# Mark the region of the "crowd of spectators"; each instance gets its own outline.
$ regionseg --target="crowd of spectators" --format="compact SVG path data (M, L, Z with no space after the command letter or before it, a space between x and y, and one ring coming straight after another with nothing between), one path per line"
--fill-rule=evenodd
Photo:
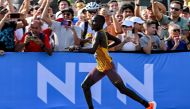
M2 55L6 52L47 52L50 56L55 51L68 51L72 47L81 47L88 48L92 47L93 38L95 35L95 31L91 27L93 16L98 14L104 16L106 21L104 25L104 29L109 40L109 51L141 51L147 54L151 54L154 51L186 51L190 50L190 13L188 4L190 4L188 0L181 1L177 0L172 0L170 3L168 12L165 5L155 0L151 0L150 6L143 8L140 3L140 0L137 0L133 3L118 2L117 0L111 0L107 3L102 4L100 1L95 1L87 3L82 0L76 0L73 4L66 0L57 0L57 6L59 11L54 13L52 7L50 6L53 0L39 0L35 5L31 5L29 0L24 0L21 6L18 10L11 2L11 0L0 0L0 54Z

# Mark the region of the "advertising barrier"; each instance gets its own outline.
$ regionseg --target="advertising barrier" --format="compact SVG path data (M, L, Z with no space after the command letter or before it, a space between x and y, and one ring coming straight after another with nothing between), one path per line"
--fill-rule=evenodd
M88 73L90 71L97 65L92 54L84 53L76 53L58 52L50 56L44 53L6 53L6 55L0 57L0 109L88 109L85 100L81 86L81 84ZM148 55L144 54L124 53L110 53L117 68L117 71L121 76L126 86L132 89L142 97L149 101L154 100L157 102L157 109L190 109L189 99L190 97L190 87L189 83L190 79L190 73L189 69L190 65L190 52L185 52L183 53L172 53L154 54ZM144 109L144 107L130 98L123 95L113 86L107 77L105 77L91 88L95 109Z

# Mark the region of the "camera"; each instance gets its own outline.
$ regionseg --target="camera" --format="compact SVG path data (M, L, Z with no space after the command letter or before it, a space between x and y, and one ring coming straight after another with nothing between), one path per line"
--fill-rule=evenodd
M20 18L20 13L12 13L9 15L11 16L9 17L14 19L15 17L15 19Z
M63 25L70 26L72 25L72 21L70 20L65 20L64 22L63 20Z
M132 32L132 30L127 30L127 37L134 38L134 36Z

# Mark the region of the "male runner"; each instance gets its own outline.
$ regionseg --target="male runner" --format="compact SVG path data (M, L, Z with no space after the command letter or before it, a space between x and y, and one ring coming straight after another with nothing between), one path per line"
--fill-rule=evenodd
M92 18L92 28L96 33L94 38L93 39L93 47L88 49L79 49L79 51L84 52L86 52L95 53L95 57L97 62L97 65L92 72L89 73L82 84L82 86L84 93L89 109L94 109L92 101L91 93L90 89L92 85L93 85L103 77L106 75L110 80L112 83L121 93L126 95L130 97L136 101L140 103L147 109L156 109L156 105L155 102L148 102L140 97L134 92L130 89L125 86L120 76L117 74L116 69L111 57L109 56L108 51L108 39L106 35L104 30L102 29L105 22L105 18L104 17L100 15L97 15Z

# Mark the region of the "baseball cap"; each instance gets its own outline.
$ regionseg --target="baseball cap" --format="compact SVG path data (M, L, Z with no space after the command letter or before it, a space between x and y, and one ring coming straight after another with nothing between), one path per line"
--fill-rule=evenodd
M74 12L72 8L66 8L61 11L62 13L67 12L71 13L74 17Z
M133 21L132 23L129 19L125 19L122 24L122 26L133 26Z
M130 20L131 22L136 23L143 24L145 22L139 17L131 17Z

